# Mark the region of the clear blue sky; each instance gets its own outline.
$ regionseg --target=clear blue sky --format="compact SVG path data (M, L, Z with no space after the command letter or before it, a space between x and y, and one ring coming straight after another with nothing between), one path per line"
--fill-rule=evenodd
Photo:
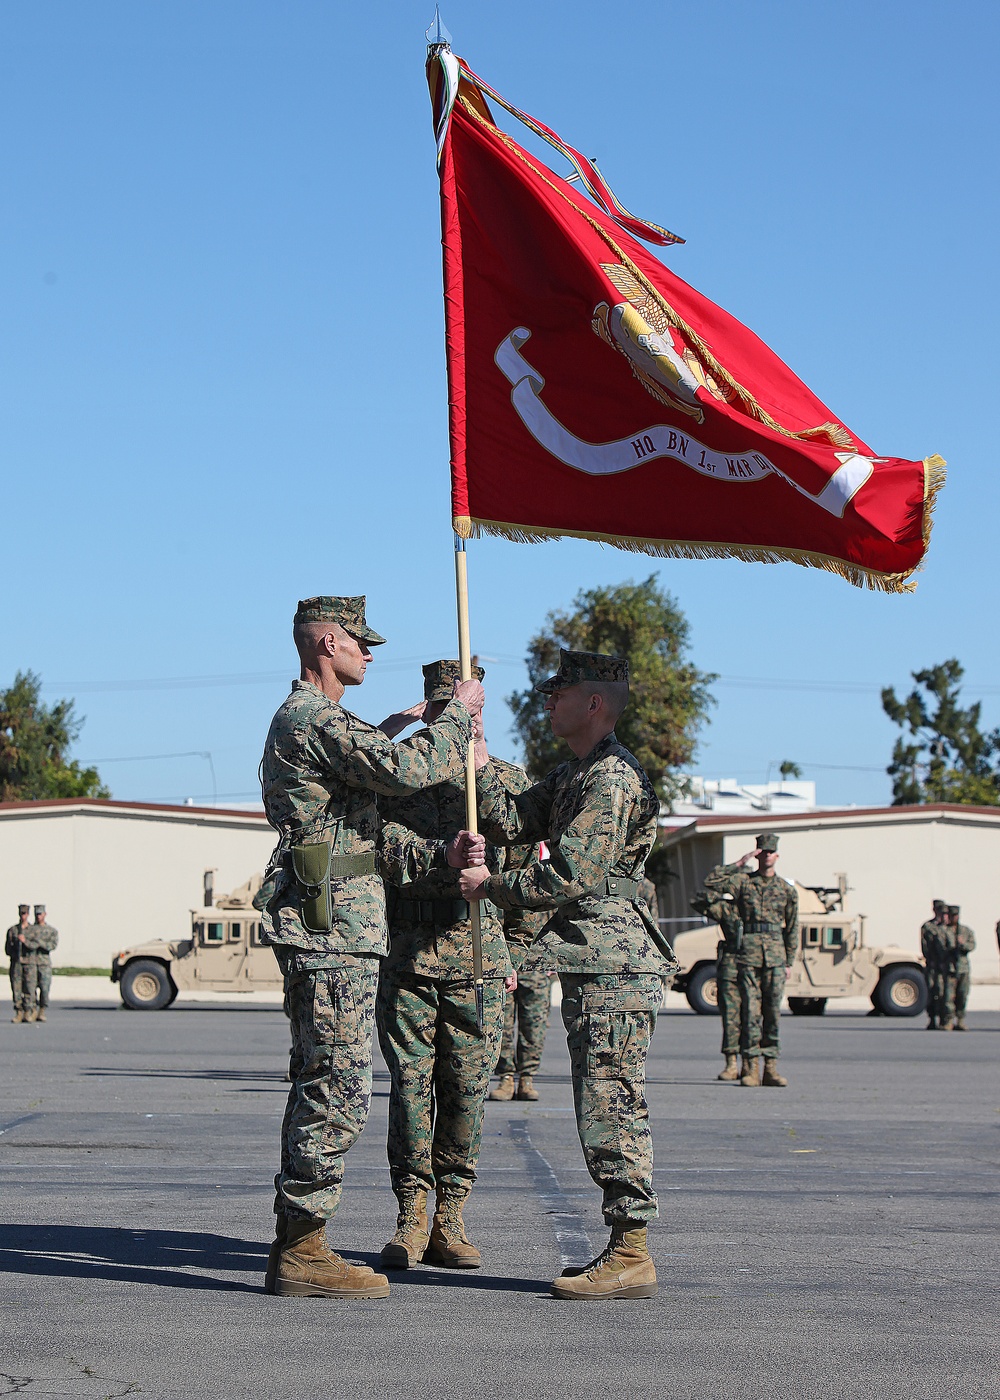
M22 667L42 673L48 699L74 694L87 721L76 755L97 760L116 797L165 800L212 796L209 761L195 756L112 763L133 756L211 752L219 795L250 799L263 735L294 671L288 624L299 595L367 592L371 622L389 638L354 706L370 719L419 697L419 662L455 652L437 189L422 63L431 0L361 5L267 1L7 0L0 11L4 172L0 234L2 451L5 546L0 685ZM493 5L447 0L443 13L460 53L506 95L596 158L625 205L687 237L664 257L676 272L752 326L878 452L915 458L939 451L950 463L928 563L913 597L881 597L797 566L649 560L582 541L528 547L490 540L470 547L475 650L489 658L493 746L514 757L502 696L523 683L524 645L549 608L566 606L579 588L657 573L690 617L694 662L723 676L695 766L710 775L762 781L770 762L798 760L826 802L884 802L893 729L880 713L878 686L907 684L909 670L957 655L990 724L1000 722L1000 667L996 661L998 472L996 466L997 5L977 0L952 10L920 0L712 0L696 6L657 3Z

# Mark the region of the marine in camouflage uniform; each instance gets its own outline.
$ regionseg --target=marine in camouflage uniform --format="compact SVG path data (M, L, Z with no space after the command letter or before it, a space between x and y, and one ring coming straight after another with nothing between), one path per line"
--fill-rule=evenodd
M260 911L262 939L272 946L285 981L292 1040L290 1068L292 1084L282 1124L280 1169L275 1178L277 1227L264 1288L286 1294L369 1297L388 1294L385 1276L351 1266L325 1249L323 1225L336 1211L341 1195L345 1156L363 1129L370 1106L373 1032L379 963L388 946L383 872L399 885L446 865L444 842L382 841L378 798L408 793L463 774L472 730L470 711L457 699L450 702L435 726L396 746L385 733L355 716L312 680L299 679L271 722L260 767L265 812L280 837L253 905ZM299 603L294 632L304 671L343 693L337 665L348 667L348 684L362 681L369 647L384 642L366 623L364 598L319 597ZM326 844L330 850L331 928L317 932L306 926L302 904L312 907L312 888L295 877L292 849Z
M46 910L44 905L35 905L34 910L35 922L26 928L20 948L19 962L21 967L23 1020L27 1022L44 1022L49 1002L52 974L51 953L58 945L58 931L46 922Z
M928 988L928 1029L938 1029L943 1019L943 990L947 935L946 922L947 905L942 900L933 900L934 917L923 924L920 932L921 950L925 963L925 975Z
M603 1192L603 1212L612 1234L606 1251L583 1270L554 1280L553 1292L562 1298L652 1296L656 1291L655 1271L646 1246L646 1225L659 1213L652 1178L652 1147L645 1091L645 1061L662 995L662 976L678 964L639 894L644 865L655 840L660 801L635 758L617 740L612 725L628 699L626 658L562 651L559 673L537 687L546 694L554 734L568 739L575 753L596 734L596 742L521 794L509 794L491 761L478 769L480 825L488 840L511 843L547 841L551 860L488 876L478 890L500 907L553 911L537 944L559 973L562 986L562 1014L567 1033L578 1131L588 1170ZM482 872L462 884L473 889Z
M391 1075L387 1148L391 1184L399 1204L396 1231L381 1253L382 1268L405 1268L422 1260L451 1267L478 1267L480 1253L466 1236L462 1212L476 1177L485 1098L503 1027L504 981L512 972L499 911L486 902L480 907L484 982L484 1026L478 1031L468 904L459 896L457 871L445 868L398 889L388 888L390 947L378 981L377 1022L380 1045ZM380 799L385 841L401 846L411 834L429 840L450 840L466 825L465 782L450 780L407 797ZM460 673L458 661L444 660L423 666L426 720L433 729L452 694ZM526 788L526 774L506 764L503 780ZM490 869L500 869L504 854L493 846L486 853ZM428 1228L427 1196L436 1190L434 1223Z
M971 981L969 955L975 948L976 942L973 930L959 922L960 906L948 906L944 958L945 972L943 982L942 1015L941 1029L960 1031L966 1031L965 1016Z
M24 968L21 961L21 955L23 947L22 938L31 932L29 919L30 906L25 903L18 906L19 922L9 927L5 938L5 952L8 959L13 1008L12 1022L21 1023L28 1019L25 1014L29 1007L24 991Z
M749 1088L762 1084L783 1087L788 1083L776 1070L779 1047L779 1020L788 966L792 966L798 949L797 896L793 886L772 872L779 840L774 832L764 832L757 839L758 870L748 874L742 869L749 855L735 863L716 867L705 879L705 888L710 894L731 894L743 925L743 940L737 959L742 1015L741 1048L743 1059L741 1084ZM757 1059L764 1058L763 1076L758 1074Z
M739 913L732 895L713 896L704 891L691 901L692 907L718 926L723 936L717 945L716 980L718 1005L722 1023L722 1052L726 1064L717 1077L722 1082L732 1082L739 1078L738 1057L741 1043L742 1005L738 975L738 956L743 936L743 928Z
M550 918L548 912L523 909L509 909L504 912L504 932L517 977L516 989L505 998L503 1035L500 1057L496 1067L499 1082L489 1095L491 1100L508 1101L515 1097L523 1101L537 1101L539 1096L533 1082L541 1061L551 1005L552 970L550 960L543 949L532 947ZM523 868L540 858L537 844L506 848L505 868L511 870ZM511 792L523 791L530 785L524 770L494 758L492 762Z

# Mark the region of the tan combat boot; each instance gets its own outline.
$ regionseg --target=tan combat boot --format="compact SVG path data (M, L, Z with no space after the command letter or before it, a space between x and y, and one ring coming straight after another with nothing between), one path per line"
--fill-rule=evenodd
M46 1022L46 1008L40 1005L36 1010L35 1019L36 1022Z
M439 1191L436 1198L436 1207L430 1233L429 1243L424 1256L424 1262L455 1268L475 1268L481 1265L481 1253L466 1237L462 1213L464 1198L444 1195Z
M731 1082L737 1080L740 1076L737 1054L725 1054L725 1067L717 1076L718 1081Z
M954 1024L953 1030L957 1032L960 1031L965 1032L967 1028L963 1020L959 1019Z
M14 1007L14 1014L11 1019L12 1023L19 1023L23 1022L25 1018L23 1010L19 1007Z
M515 1091L514 1075L503 1075L499 1080L495 1088L490 1091L488 1099L496 1101L508 1101L513 1099Z
M275 1237L270 1247L266 1268L264 1286L264 1291L272 1295L276 1293L278 1269L281 1254L285 1246L287 1233L287 1217L279 1207L275 1209Z
M740 1082L743 1087L759 1087L761 1082L758 1069L757 1059L743 1056L742 1071L740 1077Z
M762 1086L779 1087L787 1087L788 1083L787 1079L777 1072L777 1058L765 1057L763 1075L761 1080Z
M646 1227L616 1227L612 1228L609 1244L603 1253L584 1271L563 1274L551 1284L551 1294L557 1298L577 1300L616 1298L644 1298L657 1296L657 1284L654 1264L648 1252Z
M943 1020L939 1026L939 1030L944 1031L952 1031L953 1027L953 1023L949 1020Z
M523 1074L519 1077L516 1095L517 1100L538 1101L539 1095L533 1084L532 1076Z
M285 1237L278 1262L275 1291L280 1296L314 1296L349 1299L387 1298L390 1292L388 1280L368 1267L352 1265L327 1247L324 1220L304 1217L287 1219Z
M426 1190L412 1190L398 1193L399 1207L395 1235L382 1249L379 1263L381 1268L397 1270L407 1269L423 1260L429 1241Z
M29 1008L23 1012L22 1019L24 1023L33 1023L37 1018L37 1012L35 1008Z

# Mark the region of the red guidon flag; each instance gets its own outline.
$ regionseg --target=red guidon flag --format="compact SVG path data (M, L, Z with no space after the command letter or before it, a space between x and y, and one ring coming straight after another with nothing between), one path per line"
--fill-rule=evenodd
M511 107L445 47L432 48L428 69L435 114L441 180L454 529L465 538L486 531L526 542L570 534L652 554L795 562L837 572L853 583L893 592L908 590L927 548L933 499L945 476L941 457L912 461L879 455L838 420L754 333L670 272L637 241L672 244L677 236L630 215L617 201L594 165L531 117ZM496 126L487 104L487 94L569 158L577 173L569 181L553 173Z

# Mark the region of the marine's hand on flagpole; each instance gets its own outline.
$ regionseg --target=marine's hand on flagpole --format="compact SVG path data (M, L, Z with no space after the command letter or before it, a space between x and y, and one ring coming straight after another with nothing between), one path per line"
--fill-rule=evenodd
M461 871L459 878L459 885L461 897L468 902L477 902L485 898L485 892L481 888L490 875L489 869L484 864L471 868L466 868Z
M485 703L485 691L478 680L467 680L465 681L456 681L454 685L453 698L459 700L474 718L480 714Z
M377 727L391 739L414 722L423 719L427 703L426 701L421 701L411 706L387 716Z
M485 840L483 836L462 829L448 845L446 851L447 864L466 873L468 869L482 869L484 878L490 873L485 864Z

